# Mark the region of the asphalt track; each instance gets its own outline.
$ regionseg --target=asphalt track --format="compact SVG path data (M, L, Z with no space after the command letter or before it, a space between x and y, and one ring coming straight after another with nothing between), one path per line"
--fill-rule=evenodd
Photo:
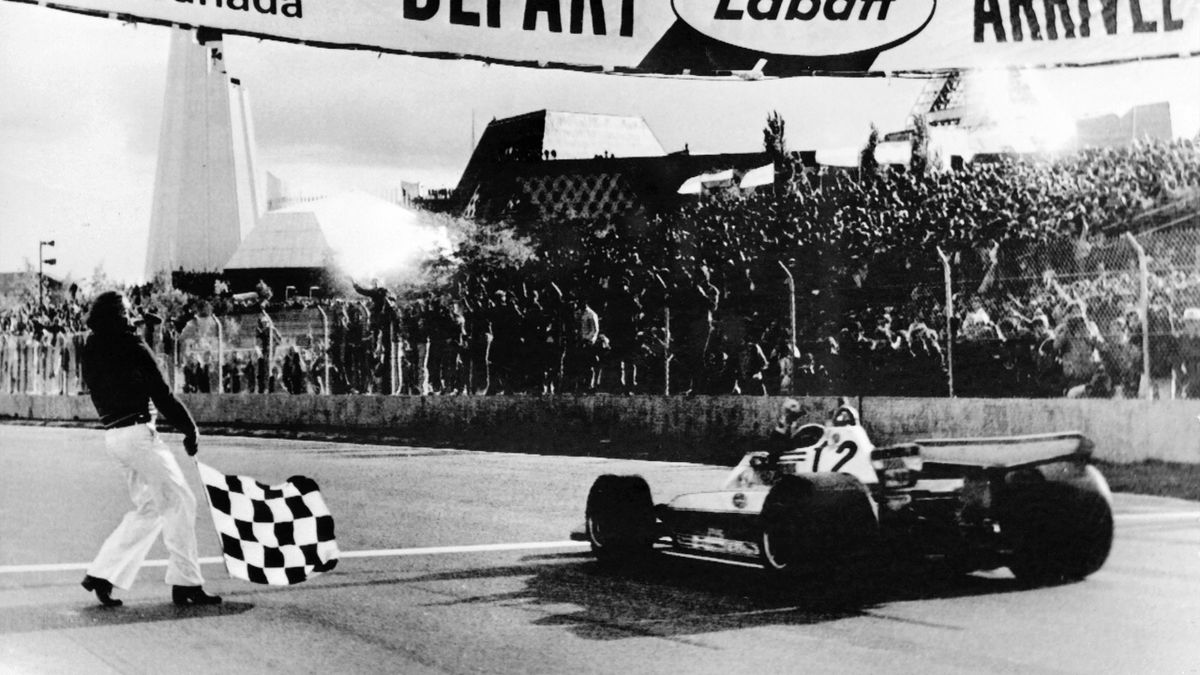
M100 431L0 425L0 672L9 673L749 673L1200 673L1200 503L1117 495L1117 539L1107 566L1085 582L1037 590L1020 590L1004 570L943 582L899 578L880 594L868 599L826 588L778 588L755 570L666 557L649 570L628 577L603 572L568 534L580 525L585 495L596 474L639 472L650 481L656 500L716 485L725 470L699 465L227 437L204 439L200 458L220 469L274 483L297 473L317 479L335 516L343 557L335 571L294 588L266 588L227 578L221 564L206 564L207 587L226 598L218 609L178 609L170 604L160 565L144 568L121 609L103 610L78 585L85 564L128 506L123 480L103 451ZM202 556L216 557L215 539L203 513L198 526ZM186 473L195 481L195 471L180 450ZM160 544L150 558L163 558Z

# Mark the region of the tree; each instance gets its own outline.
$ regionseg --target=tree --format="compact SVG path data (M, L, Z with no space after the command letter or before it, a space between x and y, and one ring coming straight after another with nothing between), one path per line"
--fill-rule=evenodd
M159 312L164 320L177 317L182 315L189 299L187 294L173 286L171 274L165 271L161 271L156 273L149 286L149 294L145 304L152 311Z
M910 170L916 175L921 176L927 174L930 168L929 145L929 128L927 119L922 115L916 115L913 119L913 134L911 138L911 151Z
M537 256L531 240L518 234L512 226L504 223L494 223L455 219L452 237L455 241L454 251L444 251L436 258L425 262L422 267L429 280L426 286L431 288L440 286L444 288L465 287L470 279L489 279L499 276L513 275Z
M104 291L109 290L114 286L110 281L104 267L103 260L94 267L90 282L89 295L93 297Z

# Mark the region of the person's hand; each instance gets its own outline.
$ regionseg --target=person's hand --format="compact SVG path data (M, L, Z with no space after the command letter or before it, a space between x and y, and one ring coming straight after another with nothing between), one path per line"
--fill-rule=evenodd
M198 452L198 436L193 434L185 436L183 441L185 450L189 456L195 456Z
M783 403L781 407L780 420L781 424L786 425L790 425L797 420L803 415L801 404L798 400L791 398L787 398Z

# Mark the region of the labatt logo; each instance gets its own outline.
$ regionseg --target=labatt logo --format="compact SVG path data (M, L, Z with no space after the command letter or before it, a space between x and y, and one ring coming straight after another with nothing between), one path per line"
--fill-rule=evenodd
M888 48L900 44L920 32L931 20L936 9L937 0L672 0L676 15L697 31L727 43L759 52L795 56L828 56Z

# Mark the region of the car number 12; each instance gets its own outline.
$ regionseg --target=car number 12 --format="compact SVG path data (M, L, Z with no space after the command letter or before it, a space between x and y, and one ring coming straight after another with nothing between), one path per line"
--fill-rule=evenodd
M839 445L833 452L836 460L832 468L827 470L833 472L837 472L856 455L858 448L857 444L852 441L846 441ZM813 450L813 458L811 471L815 473L821 470L820 467L823 451L826 446L819 446Z

